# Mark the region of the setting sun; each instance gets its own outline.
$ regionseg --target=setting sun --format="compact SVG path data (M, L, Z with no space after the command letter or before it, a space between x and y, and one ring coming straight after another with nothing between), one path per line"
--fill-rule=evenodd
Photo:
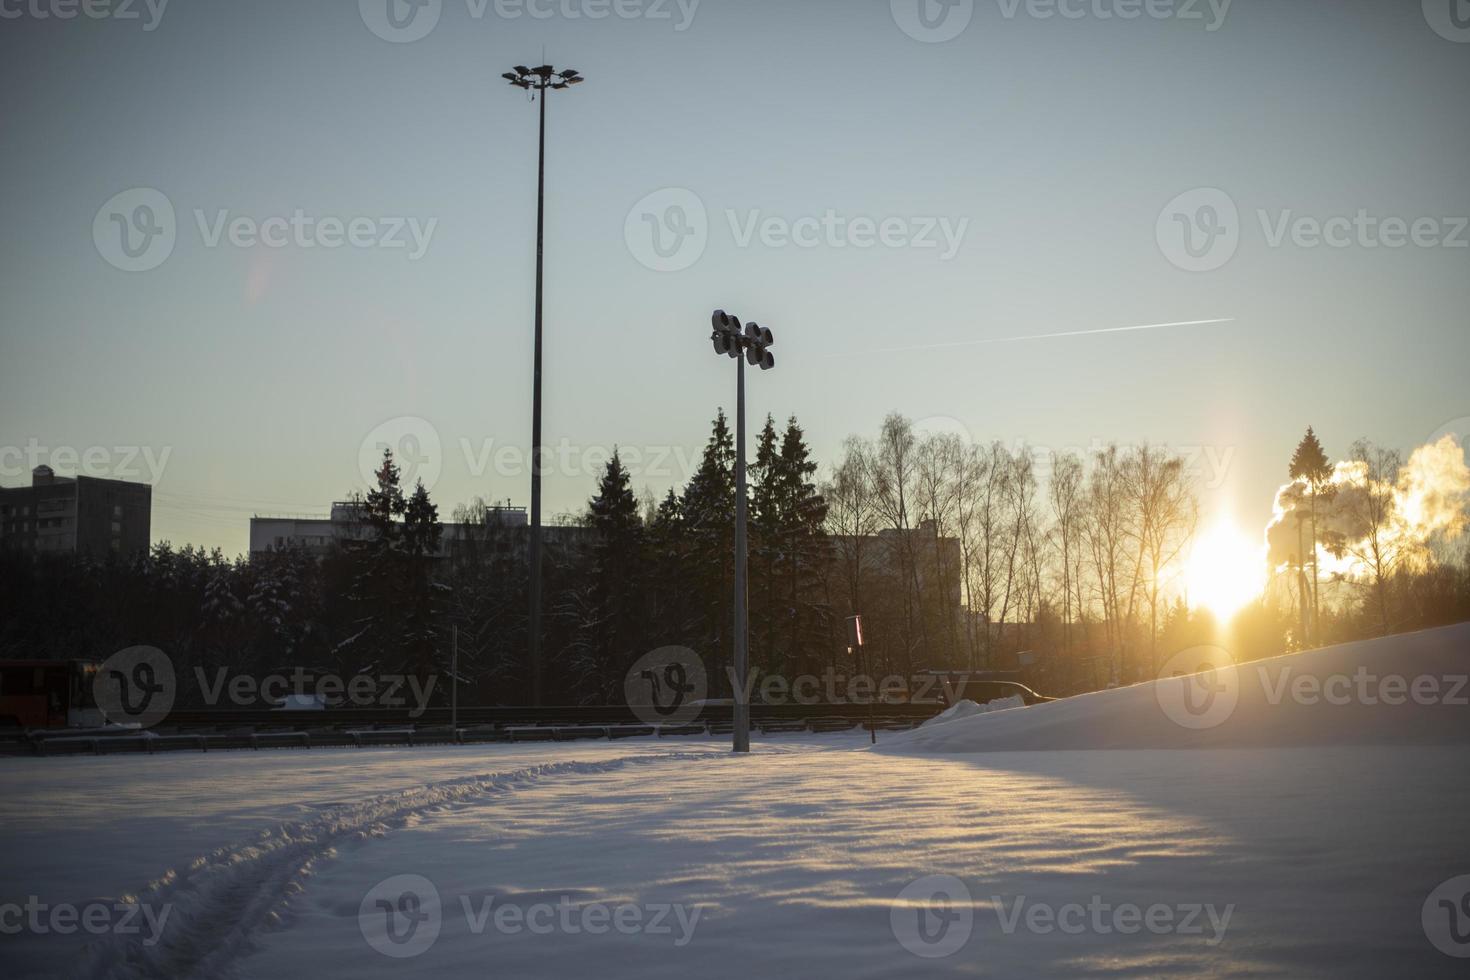
M1192 607L1208 609L1222 623L1263 592L1266 576L1265 558L1262 544L1252 542L1251 538L1228 519L1222 519L1202 534L1195 542L1185 573L1188 601Z

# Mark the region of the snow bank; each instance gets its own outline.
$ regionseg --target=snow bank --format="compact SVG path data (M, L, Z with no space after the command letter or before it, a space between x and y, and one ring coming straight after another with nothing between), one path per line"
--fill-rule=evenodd
M975 711L958 704L926 726L879 741L878 750L933 753L1091 749L1246 748L1327 745L1438 745L1470 743L1470 623L1433 630L1352 643L1115 689L1032 706L1020 711Z
M995 699L981 705L969 699L963 699L921 724L920 728L931 727L948 722L990 712L1026 706L1024 700L1019 694L1007 698Z

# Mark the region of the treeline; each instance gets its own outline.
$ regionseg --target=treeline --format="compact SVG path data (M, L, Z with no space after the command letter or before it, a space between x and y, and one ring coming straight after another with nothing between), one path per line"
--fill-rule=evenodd
M902 415L892 414L874 439L850 438L825 490L846 605L880 614L875 625L887 663L1017 670L1038 689L1059 695L1155 677L1167 657L1189 646L1218 643L1237 660L1253 660L1297 649L1470 619L1470 547L1464 534L1467 476L1461 448L1451 440L1417 450L1406 464L1398 453L1358 440L1342 465L1330 461L1310 429L1282 471L1289 481L1276 502L1288 512L1273 526L1263 594L1221 624L1206 610L1188 608L1182 584L1198 524L1197 485L1186 458L1159 446L1107 447L1090 454L1040 455L1000 443L972 444L952 433L919 434ZM896 547L878 548L877 563L898 565L901 589L871 579L873 538L897 528ZM962 591L966 607L938 598ZM1281 547L1293 534L1301 536L1296 548Z
M1268 560L1274 571L1268 600L1296 612L1290 632L1294 646L1316 646L1470 619L1470 542L1465 535L1470 479L1462 446L1451 436L1415 449L1406 460L1399 451L1361 439L1352 443L1343 459L1333 462L1310 426L1291 456L1288 471L1291 481L1277 495L1275 520L1267 531Z
M1 555L0 657L101 658L135 643L160 647L173 659L182 703L200 702L195 667L261 676L303 670L345 677L361 674L438 674L441 699L455 652L464 703L527 703L531 696L527 644L527 531L503 524L482 500L455 509L452 540L424 486L405 489L392 453L385 453L372 490L355 500L354 532L320 558L295 548L231 559L216 551L156 545L148 554L99 558L9 553ZM735 492L733 436L721 412L692 478L660 500L639 499L616 452L582 515L544 528L542 621L545 697L549 703L600 703L621 700L624 673L636 658L661 645L687 645L703 655L716 695L729 695L725 672L732 659L733 532ZM815 483L817 465L794 418L782 428L768 418L754 445L750 468L750 616L752 656L764 671L797 673L832 665L841 628L826 590L830 562L825 503Z
M1076 453L1051 457L1049 473L1038 473L1038 458L1024 447L1012 450L1000 443L972 444L951 433L918 435L908 419L893 413L875 439L849 438L827 491L850 603L870 609L875 591L864 554L873 533L889 528L896 536L903 609L883 618L884 648L896 653L905 669L915 663L974 669L1015 669L1053 690L1071 692L1152 674L1175 596L1167 585L1184 558L1197 521L1195 490L1183 458L1158 447L1106 448L1086 462ZM967 599L964 609L933 597L958 593ZM927 542L928 568L920 545Z
M852 437L823 479L798 422L767 419L752 448L750 483L750 659L757 670L789 676L853 670L842 620L856 611L864 616L869 672L910 675L928 669L1012 671L1045 694L1069 694L1153 676L1168 655L1194 643L1221 643L1240 660L1269 656L1299 646L1470 618L1470 577L1464 555L1434 554L1433 560L1379 562L1381 576L1320 603L1314 563L1289 556L1266 595L1223 625L1184 605L1179 580L1197 524L1196 486L1183 457L1152 445L1046 458L998 443L975 445L948 434L923 434L895 413L872 438ZM345 677L361 674L435 674L441 700L455 648L463 703L512 704L528 702L526 528L504 525L482 500L455 509L451 536L423 485L405 489L391 454L385 454L372 489L356 501L356 532L319 558L293 548L242 558L162 544L145 554L104 558L0 554L0 657L101 658L129 644L158 645L179 667L181 703L197 702L194 667L261 676L300 668ZM662 498L639 497L618 454L610 459L582 514L544 529L543 678L548 703L587 704L619 701L628 666L652 648L681 644L701 654L711 679L711 696L727 696L733 621L734 445L724 413L715 418L696 472ZM1309 452L1291 464L1326 499L1325 463Z

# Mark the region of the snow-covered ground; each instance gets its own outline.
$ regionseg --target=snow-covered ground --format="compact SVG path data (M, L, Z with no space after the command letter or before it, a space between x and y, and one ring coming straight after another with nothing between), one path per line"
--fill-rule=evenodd
M926 973L991 976L1463 976L1468 964L1435 948L1469 952L1470 897L1461 918L1454 877L1470 874L1470 708L1450 702L1453 679L1470 669L1470 626L1276 660L1252 682L1256 665L1214 675L1177 703L1169 681L1027 708L955 716L906 735L881 734L877 752L862 734L759 740L751 758L731 757L722 742L703 739L397 750L336 750L0 761L0 902L86 907L131 895L154 915L128 934L58 935L46 925L0 936L0 975L317 977L423 975L450 977L906 977ZM1328 680L1367 664L1380 683L1357 684L1348 702L1307 704L1310 685L1281 689L1279 672ZM1363 704L1396 675L1440 679L1438 703Z

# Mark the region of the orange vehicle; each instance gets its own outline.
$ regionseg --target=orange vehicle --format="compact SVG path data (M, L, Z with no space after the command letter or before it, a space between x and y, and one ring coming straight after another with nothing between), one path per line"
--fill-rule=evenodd
M99 665L95 662L80 660L0 660L0 727L30 729L76 727L92 727L102 724L102 719L93 694L93 684Z

